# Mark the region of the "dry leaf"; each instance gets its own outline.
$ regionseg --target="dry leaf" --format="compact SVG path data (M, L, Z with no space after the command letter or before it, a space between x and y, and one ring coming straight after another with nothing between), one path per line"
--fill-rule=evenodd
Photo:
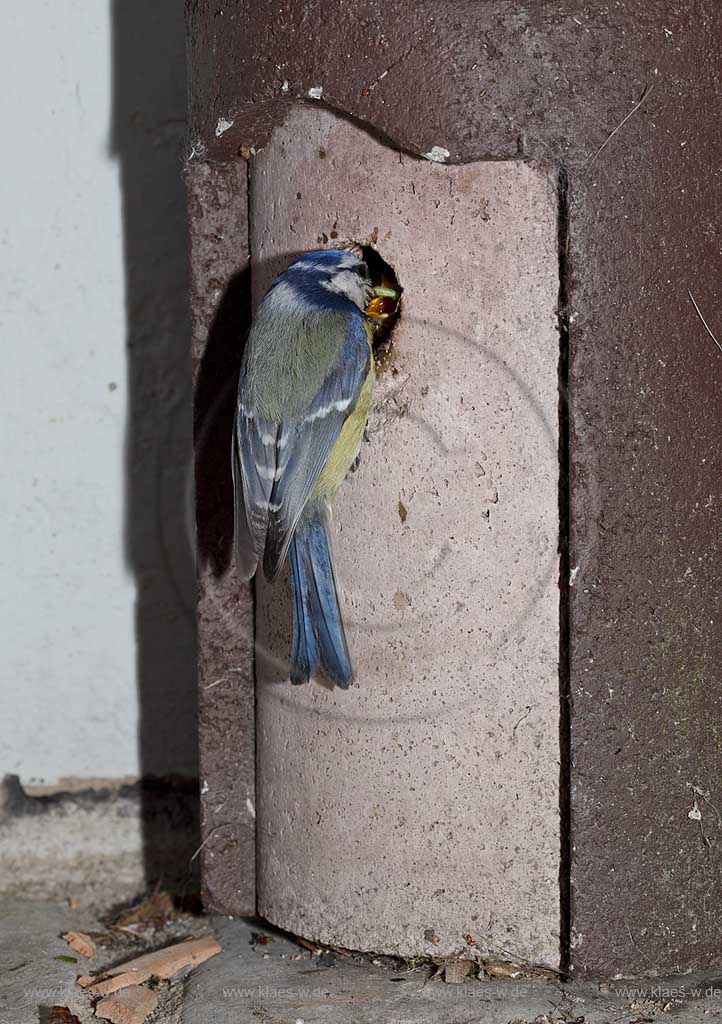
M96 945L87 933L68 931L61 936L67 941L71 949L78 954L87 958L93 958L96 954Z
M483 962L483 972L490 977L506 979L513 979L517 978L523 973L523 969L519 966L503 962L491 963L493 962Z
M79 1018L75 1015L66 1007L56 1005L50 1008L48 1019L48 1024L80 1024Z
M172 898L167 892L158 892L150 895L139 904L121 913L114 923L114 927L136 931L152 927L163 927L176 913Z
M142 955L96 976L89 990L92 996L105 996L127 987L140 985L152 977L170 979L187 967L194 967L219 953L223 950L213 935L208 935L201 938L189 940Z
M156 993L146 988L134 987L108 996L100 1000L95 1008L95 1015L114 1024L142 1024L158 1005L159 997Z
M473 965L471 961L467 960L459 960L455 961L448 961L443 965L444 981L448 984L461 984L469 973Z
M90 986L95 980L95 976L91 975L81 975L76 979L78 985L82 988L86 988Z

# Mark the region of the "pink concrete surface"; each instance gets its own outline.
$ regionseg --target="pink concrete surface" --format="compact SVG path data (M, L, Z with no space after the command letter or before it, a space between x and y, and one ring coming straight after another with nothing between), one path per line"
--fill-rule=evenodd
M307 937L357 949L436 956L461 950L469 933L481 948L557 965L559 958L558 438L556 197L552 181L540 167L522 163L479 163L452 167L414 159L384 147L361 130L318 106L299 107L251 164L251 244L255 300L294 253L321 245L371 241L395 268L405 291L391 365L381 374L360 469L341 487L336 506L334 549L358 677L350 692L329 689L319 681L293 688L286 679L291 629L287 579L257 586L257 797L259 909L272 922Z

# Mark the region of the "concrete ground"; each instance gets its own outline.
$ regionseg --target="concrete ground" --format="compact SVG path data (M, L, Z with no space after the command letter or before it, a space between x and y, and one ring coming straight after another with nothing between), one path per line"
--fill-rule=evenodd
M175 983L156 986L162 1001L148 1020L149 1024L350 1024L649 1024L667 1021L677 1024L699 1024L722 1017L722 978L719 974L659 980L563 983L557 980L479 980L470 978L456 986L432 978L429 967L411 969L390 959L341 956L330 952L314 953L258 922L185 915L145 938L145 949L163 946L189 935L200 935L212 929L224 951ZM11 900L3 903L0 939L0 1021L4 1024L46 1024L52 1005L67 1006L83 1024L96 1020L88 994L76 985L76 977L126 960L138 954L138 948L103 947L92 961L80 959L74 964L60 958L72 953L60 935L67 930L96 932L104 928L94 913L54 903ZM260 933L271 941L257 941Z

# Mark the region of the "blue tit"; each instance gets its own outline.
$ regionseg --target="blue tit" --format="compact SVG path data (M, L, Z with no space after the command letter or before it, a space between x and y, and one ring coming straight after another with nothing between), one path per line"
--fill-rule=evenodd
M259 307L248 336L241 367L232 452L235 507L235 556L238 573L249 580L261 562L266 579L275 580L287 555L290 561L293 617L290 681L305 683L321 664L331 680L346 689L353 678L352 660L340 608L329 535L333 498L359 451L370 408L374 379L374 365L369 324L364 312L374 294L394 294L384 287L373 289L366 262L348 250L324 250L305 253L274 281Z

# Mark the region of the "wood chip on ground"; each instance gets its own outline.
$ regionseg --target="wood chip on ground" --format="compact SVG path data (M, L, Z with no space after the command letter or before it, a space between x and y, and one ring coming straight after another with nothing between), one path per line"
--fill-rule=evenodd
M61 936L66 940L73 951L86 958L91 958L95 956L97 951L95 944L92 939L87 933L81 932L68 931Z
M213 935L207 935L200 938L187 940L140 956L93 977L90 985L86 975L78 979L78 983L89 990L92 996L105 996L130 986L140 985L151 978L170 979L188 967L192 968L220 953L222 948Z
M96 1017L108 1021L112 1024L142 1024L146 1019L156 1008L159 1002L158 994L144 987L133 987L110 995L100 1000L94 1009Z

